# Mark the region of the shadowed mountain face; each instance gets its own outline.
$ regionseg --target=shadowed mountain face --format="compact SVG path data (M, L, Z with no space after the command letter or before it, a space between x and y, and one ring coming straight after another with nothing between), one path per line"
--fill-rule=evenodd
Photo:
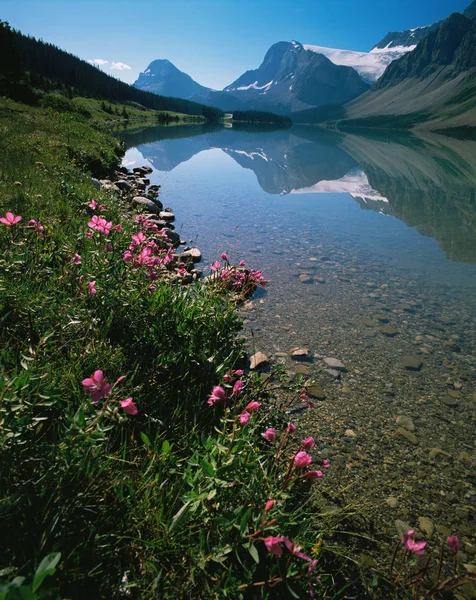
M349 192L361 208L393 216L417 229L421 235L434 237L449 259L476 263L476 142L459 140L440 135L413 136L402 133L393 139L385 134L382 139L353 135L333 134L313 128L299 127L268 132L210 128L205 126L178 127L146 129L142 133L126 132L127 147L137 147L141 154L159 171L170 171L196 154L211 149L221 149L242 167L253 171L262 189L270 194L290 194L290 203L294 194L304 193Z

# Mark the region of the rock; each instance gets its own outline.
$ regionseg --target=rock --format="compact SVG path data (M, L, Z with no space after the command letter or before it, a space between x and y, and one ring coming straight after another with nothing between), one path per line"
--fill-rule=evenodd
M453 408L458 407L458 401L447 394L441 398L441 402L445 405Z
M408 441L414 445L418 445L418 440L414 434L409 431L408 431L402 427L399 427L396 432L397 435L404 438Z
M375 314L374 317L377 321L384 323L388 323L388 317L384 315L379 314Z
M132 204L136 207L145 209L151 213L156 214L159 212L159 209L155 203L151 200L145 197L141 196L135 196L132 200Z
M420 370L423 365L423 362L420 357L416 356L406 355L407 356L402 356L401 361L404 368L409 370L418 371Z
M159 214L159 218L165 221L173 221L175 220L175 216L173 213L166 211L161 211Z
M456 507L455 512L458 517L464 520L468 520L470 517L470 510L464 507Z
M184 252L183 252L181 256L189 256L191 257L193 262L196 263L200 262L202 258L201 251L197 248L192 248L188 250Z
M324 400L326 399L326 395L324 391L318 383L315 383L306 388L306 394L310 397L319 400Z
M398 507L399 505L399 504L398 500L394 497L388 497L385 502L387 503L389 507L394 509Z
M461 393L458 391L452 389L448 389L446 393L452 398L454 399L458 399L461 397Z
M153 169L149 166L145 165L146 166L137 167L133 168L133 172L136 173L143 175L147 174L152 173Z
M395 525L397 532L397 533L402 541L403 539L403 534L411 530L413 528L405 522L399 519L398 519L396 520L395 521Z
M179 245L180 241L180 237L178 233L169 229L165 229L165 233L170 242L176 247Z
M326 282L326 280L322 277L315 277L315 281L320 284L325 284Z
M123 179L121 179L115 182L115 183L118 188L122 191L130 191L132 188L132 184L127 181Z
M311 372L309 368L304 365L300 364L296 364L293 368L294 372L301 375L308 376L312 373Z
M344 435L347 437L353 438L357 437L357 435L353 430L349 429L347 429L346 431L345 429Z
M399 332L394 326L388 325L384 325L379 328L380 332L388 337L392 337L396 336Z
M101 184L99 180L95 178L91 178L91 182L95 187L99 189L101 186Z
M311 358L309 349L307 348L298 348L290 351L290 355L293 360L308 360Z
M342 385L341 392L341 393L346 394L346 395L351 393L351 390L349 386L345 383Z
M424 517L419 517L418 519L419 525L419 529L426 534L428 538L432 537L435 530L435 526L434 525L428 518Z
M145 197L149 199L154 202L154 203L158 208L160 212L163 208L163 205L161 201L157 198L152 196L152 198L148 193Z
M436 525L436 530L446 538L452 535L451 529L445 526L441 525Z
M415 426L412 419L410 417L406 416L398 416L396 420L396 423L405 429L410 432L414 432L415 430Z
M325 372L335 379L341 378L340 377L340 372L334 369L325 369Z
M265 354L261 352L257 352L252 356L250 358L250 369L253 370L257 369L258 367L267 365L269 362L268 358Z
M363 319L363 324L368 327L374 327L378 325L378 323L377 321L367 317L368 318Z
M465 545L465 552L468 554L473 556L476 555L476 545L472 543L468 542L466 542Z
M339 370L345 370L346 368L344 364L339 360L335 358L329 358L324 358L324 363L329 367L332 369Z
M309 284L313 281L311 277L307 275L303 274L302 273L299 277L299 281L302 283Z
M451 458L451 454L448 453L439 448L431 448L429 452L429 457L432 461L433 460L438 457L440 457Z

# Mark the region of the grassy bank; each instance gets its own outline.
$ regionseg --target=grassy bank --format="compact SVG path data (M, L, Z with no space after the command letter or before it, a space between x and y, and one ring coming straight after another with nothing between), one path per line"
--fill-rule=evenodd
M104 126L83 114L34 108L4 100L0 101L0 195L2 208L0 277L1 378L0 383L0 540L1 598L68 598L98 597L231 598L307 595L318 571L315 561L321 549L319 531L313 531L311 515L304 519L306 490L321 473L307 464L311 458L289 428L281 410L264 400L266 393L258 381L247 380L238 369L243 349L237 336L241 325L232 302L220 286L170 284L170 273L179 268L159 233L138 220L116 195L94 188L90 177L111 174L122 149ZM159 259L153 278L136 253L147 244ZM123 260L131 247L135 261ZM96 224L105 217L103 232Z

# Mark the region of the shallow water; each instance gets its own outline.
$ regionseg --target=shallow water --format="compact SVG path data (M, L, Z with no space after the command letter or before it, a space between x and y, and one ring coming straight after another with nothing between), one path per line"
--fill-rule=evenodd
M476 142L457 140L439 135L410 136L336 134L303 127L268 132L188 126L169 128L152 128L123 134L128 148L123 164L131 168L145 164L152 166L151 183L161 184L161 201L175 211L177 232L203 250L204 270L226 250L234 264L243 259L271 280L265 293L257 294L243 311L250 348L264 351L273 361L282 362L290 373L300 370L321 385L327 398L300 416L302 423L320 438L316 449L321 458L331 458L335 467L327 479L329 486L348 479L375 500L378 526L393 535L393 520L399 517L414 527L423 515L440 528L434 535L445 536L446 529L475 542L476 456L474 441L476 394ZM306 346L314 358L298 367L285 353L295 346ZM398 432L397 416L411 416L415 426L413 443ZM343 361L347 369L336 377L326 371L322 358L333 357ZM424 363L418 372L403 367L403 355L416 356ZM389 337L381 329L385 324L395 328L396 333ZM387 497L397 497L399 506L391 508L386 502Z

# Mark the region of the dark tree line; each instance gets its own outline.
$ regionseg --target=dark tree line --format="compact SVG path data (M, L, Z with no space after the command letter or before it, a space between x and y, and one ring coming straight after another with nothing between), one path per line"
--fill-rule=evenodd
M38 103L42 92L59 92L69 98L84 96L111 102L129 103L136 102L148 108L159 111L170 111L202 116L211 121L217 121L223 116L223 111L186 100L161 96L139 90L101 71L96 67L60 49L53 45L23 34L11 28L6 22L0 21L0 95L6 95L20 101L32 104Z
M248 110L250 111L233 111L233 120L246 122L251 123L269 123L283 125L291 125L291 119L288 117L268 112L260 111Z

